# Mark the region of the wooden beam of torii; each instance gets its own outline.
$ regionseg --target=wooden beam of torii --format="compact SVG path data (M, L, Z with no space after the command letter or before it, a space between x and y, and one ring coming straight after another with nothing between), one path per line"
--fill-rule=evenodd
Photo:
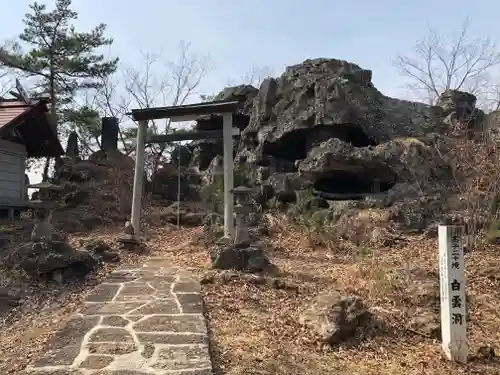
M234 206L232 191L234 186L233 175L233 136L239 135L239 130L233 127L233 114L241 105L242 101L215 101L186 105L132 110L129 114L139 125L137 134L136 155L131 218L131 223L134 229L135 239L139 240L140 230L140 216L141 210L144 173L144 155L146 143L162 143L186 140L223 138L224 186L224 233L226 237L234 237L233 204ZM222 130L191 132L170 134L146 138L148 120L163 119L169 118L171 122L191 121L210 114L218 114L223 116L223 126Z
M214 139L223 139L223 130L209 130L207 131L195 131L174 133L163 135L158 135L147 137L145 142L146 144L155 143L165 143L182 141L189 140ZM238 128L232 128L232 136L234 137L240 135L240 132Z

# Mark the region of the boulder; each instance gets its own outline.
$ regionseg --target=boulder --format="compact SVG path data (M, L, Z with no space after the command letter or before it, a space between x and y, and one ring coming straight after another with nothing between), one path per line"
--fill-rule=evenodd
M235 111L232 118L233 122L233 126L243 130L247 127L253 107L253 100L258 93L258 89L249 85L241 85L239 86L227 87L215 96L214 100L237 100L241 102L240 108ZM218 155L222 156L223 152L223 144L222 139L207 139L193 141L188 147L191 153L189 165L203 171L209 168L212 159ZM202 117L197 120L196 130L221 130L223 127L223 119L222 115L210 115Z
M268 268L271 264L267 256L262 244L254 243L246 243L236 245L234 244L214 246L210 251L212 266L217 269L231 269L249 272L260 272Z
M449 89L443 92L438 99L437 106L441 107L443 111L448 114L455 111L457 118L469 118L474 112L477 99L475 95L457 90Z
M494 348L488 345L486 346L480 346L477 351L476 358L480 360L491 361L495 360L498 357L496 353Z
M204 186L212 185L218 182L223 181L224 170L223 165L223 156L217 156L210 160L210 163L202 174L201 180Z
M83 183L87 182L91 180L102 179L106 178L107 174L107 168L101 165L98 165L88 161L83 161L75 162L69 159L64 159L64 162L57 171L56 178L59 180L74 183Z
M314 183L314 189L323 192L326 197L329 193L334 199L335 195L367 194L375 192L377 181L379 190L390 188L397 177L385 162L383 154L379 154L369 147L358 148L337 138L331 138L312 149L307 157L298 164L299 171Z
M251 85L239 85L225 88L215 96L214 100L240 100L244 103L237 112L243 114L250 114L253 108L253 99L259 94L259 90Z
M75 250L70 244L64 241L58 241L50 239L44 239L37 242L30 242L22 245L7 258L7 265L10 267L19 267L25 271L30 276L35 277L46 274L51 274L57 270L67 270L81 275L85 275L92 270L96 263L90 254L86 251Z
M113 250L113 249L107 242L98 239L94 239L85 245L85 249L94 259L98 261L109 262L118 262L120 259L119 253Z
M135 161L131 157L124 154L117 150L110 150L106 151L100 150L95 152L89 156L88 161L95 164L99 165L103 165L116 167L125 170L133 170L135 166Z
M388 209L390 213L390 220L398 224L402 231L417 232L422 232L438 220L439 220L442 214L442 210L445 204L445 199L439 195L425 195L417 197L413 197L410 196L397 201Z
M361 331L365 330L371 326L372 316L370 312L366 309L361 299L355 296L345 296L336 291L328 291L322 293L315 298L311 305L304 310L298 319L300 323L312 329L321 341L325 342L331 345L337 345L356 337Z
M337 220L333 229L338 236L359 246L387 246L392 245L394 241L398 236L394 227L390 220L390 213L384 209L375 209L365 208L361 205L358 205L357 208L345 211Z
M118 221L125 221L131 210L132 191L135 163L133 159L115 150L110 150L106 152L101 150L92 154L87 160L82 160L67 158L63 158L63 162L56 171L54 179L62 188L53 199L56 203L54 214L54 224L68 232L74 232L94 228L105 223L112 223ZM144 191L149 190L148 181L145 174L144 179Z

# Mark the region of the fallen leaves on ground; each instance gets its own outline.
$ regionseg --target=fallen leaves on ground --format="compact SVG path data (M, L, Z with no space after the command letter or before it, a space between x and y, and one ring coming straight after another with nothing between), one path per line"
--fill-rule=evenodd
M200 243L200 228L177 230L173 225L160 228L148 228L146 245L151 255L164 257L175 265L189 269L203 281L203 291L210 334L212 355L217 375L321 375L325 374L366 375L386 374L425 375L451 374L488 375L500 374L500 364L494 360L475 360L466 365L453 364L442 359L439 342L407 330L405 324L419 303L419 295L415 294L421 277L438 277L437 240L420 237L408 237L406 241L390 248L369 249L360 247L347 249L343 246L327 248L314 242L308 233L284 227L271 229L269 255L277 270L261 275L246 275L236 272L210 270L209 254ZM0 340L0 369L2 374L16 374L28 363L43 353L44 344L78 306L90 289L118 264L109 266L82 285L68 287L64 290L36 287L19 320L3 328ZM333 349L320 344L312 332L298 323L298 315L320 291L332 289L361 297L383 324L376 334L355 345L346 345ZM470 350L473 354L482 346L500 347L500 279L497 272L500 259L500 249L493 247L476 250L467 256L467 278L470 301L469 332ZM122 253L122 263L137 263L144 259L143 255L129 254L128 258ZM119 231L92 232L92 237L112 238ZM73 235L72 240L86 239L91 236Z
M418 285L422 278L438 278L437 240L414 236L392 248L369 249L360 247L347 250L344 245L329 249L314 242L306 232L282 228L274 231L270 240L270 258L278 269L263 277L281 282L261 282L244 274L210 271L208 252L195 240L198 236L194 231L182 233L182 246L157 248L157 252L179 266L189 267L201 277L211 340L216 375L324 375L328 374L363 375L387 374L424 375L460 374L475 375L500 374L500 364L497 360L484 361L476 358L466 365L455 364L443 359L439 342L407 329L405 324L419 306ZM311 332L298 323L298 317L303 308L321 291L331 289L361 297L382 324L377 333L356 345L346 345L333 349L320 344ZM500 280L494 266L500 264L500 250L496 248L484 248L467 255L468 294L470 298L468 331L471 354L475 353L479 347L489 345L500 350ZM299 286L288 288L275 285Z

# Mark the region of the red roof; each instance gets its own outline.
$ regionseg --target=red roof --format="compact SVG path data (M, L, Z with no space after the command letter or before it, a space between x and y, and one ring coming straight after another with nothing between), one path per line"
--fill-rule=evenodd
M27 104L22 101L15 100L9 101L0 101L0 128L9 124L17 118L22 115L26 112L31 110L32 106Z
M28 157L39 157L58 156L64 153L55 130L51 124L47 115L48 111L47 102L44 100L37 100L28 105L23 101L15 99L0 99L0 138L8 138L13 130L17 130L25 143L28 154Z

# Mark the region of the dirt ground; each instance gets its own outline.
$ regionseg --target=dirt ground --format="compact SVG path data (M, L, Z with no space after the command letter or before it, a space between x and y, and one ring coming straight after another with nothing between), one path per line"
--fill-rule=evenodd
M438 280L437 239L411 237L394 247L377 249L350 249L340 246L328 249L307 233L280 226L273 228L270 258L279 270L266 276L272 283L262 283L241 274L232 274L231 281L205 283L203 289L217 375L304 375L343 374L348 375L403 374L407 375L482 374L500 374L500 361L481 359L474 355L480 347L489 345L500 351L500 277L497 270L500 262L500 247L480 249L466 256L469 319L468 326L471 360L467 365L453 364L441 358L440 342L407 329L407 322L418 308L422 298L419 291L419 283L425 278ZM334 350L319 344L311 332L297 323L300 312L317 293L330 288L361 297L382 324L373 334L357 344L347 344ZM165 252L157 250L177 264L191 267L206 279L209 262L206 250L194 240L188 241L189 236L198 237L193 230L182 245Z
M171 226L149 229L147 245L151 255L162 255L177 265L188 267L202 279L205 304L211 338L213 359L217 375L304 375L343 374L348 375L403 374L407 375L460 374L500 374L499 359L487 360L474 359L466 365L456 365L442 359L439 342L407 329L405 324L419 306L421 296L415 287L424 278L438 278L437 240L413 237L391 248L370 249L335 246L328 248L309 233L274 223L271 227L270 258L278 269L265 275L251 277L240 273L220 273L211 270L207 250L200 244L201 228L179 230ZM39 356L41 349L53 330L64 322L94 285L110 270L124 263L135 263L144 259L144 255L123 254L121 263L108 266L78 285L67 285L59 289L53 285L35 285L23 279L18 280L17 286L26 288L23 307L14 311L0 323L0 374L17 374L27 364ZM334 349L321 345L310 331L298 323L298 315L319 292L330 288L361 297L382 324L360 343L353 343ZM469 298L469 334L471 354L475 354L480 346L490 345L500 351L500 277L498 273L500 249L492 247L475 251L466 257L467 278ZM118 233L119 228L92 232L92 236L110 240ZM15 277L4 272L2 278L14 286ZM90 235L74 234L72 240L86 240ZM212 277L224 274L231 276L227 278Z

